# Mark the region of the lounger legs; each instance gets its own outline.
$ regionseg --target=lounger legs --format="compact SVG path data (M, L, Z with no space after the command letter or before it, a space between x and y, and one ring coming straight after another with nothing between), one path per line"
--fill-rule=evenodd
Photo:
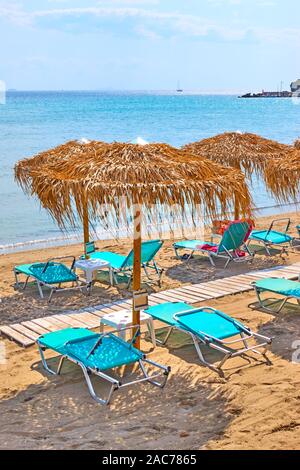
M160 345L166 345L167 342L170 336L174 329L173 327L169 327L166 335L164 339L162 340L157 339L157 336L156 339L156 343Z
M48 373L55 376L60 374L65 358L76 364L82 369L91 397L98 403L102 405L108 405L110 402L113 394L116 390L139 383L148 382L157 387L163 388L165 387L171 368L163 366L153 361L146 359L142 359L138 362L144 378L129 382L124 384L112 377L98 370L89 370L80 362L65 356L60 356L59 364L56 371L50 368L44 354L44 349L38 343L38 348L40 353L43 366ZM91 380L91 375L93 374L101 378L110 384L107 398L102 398L97 395ZM146 369L144 363L148 364L159 370L157 373L149 374ZM161 381L155 380L161 377Z
M113 379L109 378L111 380L107 380L108 376L105 376L100 373L96 374L103 378L110 383L110 387L107 398L105 399L99 397L96 393L90 378L90 375L87 369L81 363L77 363L81 368L83 372L88 388L90 394L93 399L98 403L102 405L107 405L109 404L114 391L117 390L120 386L118 381Z
M174 247L175 255L178 260L181 260L182 259L180 255L179 254L178 248ZM192 250L190 254L186 260L187 261L188 261L192 258L195 251L196 250Z
M147 381L151 383L151 384L160 388L164 388L167 382L169 374L171 369L168 367L163 366L153 361L146 359L139 361L140 367L143 373L146 380ZM143 362L147 363L164 372L163 373L163 374L159 373L151 375L149 375L143 363ZM162 377L163 381L159 382L157 380L153 380L157 377Z
M191 334L190 336L192 337L195 348L200 361L202 364L215 372L216 372L221 376L222 376L223 378L224 374L220 367L215 366L205 360L204 356L201 350L199 342L196 336L195 336ZM227 360L228 358L224 359Z
M19 281L19 277L18 277L20 273L18 273L14 268L14 272L16 284L16 288L19 289L21 288L21 283ZM28 282L30 278L30 276L27 276L25 281L22 285L22 290L25 290L27 288Z
M273 314L276 313L276 314L280 313L285 305L288 301L288 300L292 298L293 297L285 297L282 301L277 309L273 309L269 307L278 303L279 299L272 302L267 306L266 307L261 297L261 295L262 291L260 290L255 286L254 285L256 293L261 309L262 308L266 311Z
M268 364L272 364L266 355L268 345L265 343L258 346L259 347L264 347L263 352L259 351L254 347L249 347L245 336L241 334L241 338L243 342L245 347L245 351L239 351L231 350L233 351L226 350L217 346L212 345L213 349L222 352L224 356L217 366L212 365L212 364L205 360L204 356L201 350L198 338L191 334L197 353L201 363L217 373L222 377L224 377L224 372L222 369L226 362L230 359L236 357L241 357L250 362L247 352L251 351L264 357L267 363ZM256 336L264 340L268 339L260 335Z
M47 362L45 357L43 348L39 345L38 344L38 348L41 356L43 366L47 372L51 374L52 375L60 375L60 374L64 361L66 358L65 356L61 356L59 362L58 366L56 371L50 368Z

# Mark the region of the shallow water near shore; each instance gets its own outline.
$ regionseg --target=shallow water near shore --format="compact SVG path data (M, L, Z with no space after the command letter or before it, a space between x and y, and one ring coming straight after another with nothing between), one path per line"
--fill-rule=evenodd
M167 142L172 145L177 146L227 131L235 131L252 132L290 144L299 136L300 120L300 108L293 99L241 100L236 96L220 96L202 95L190 93L181 95L164 92L8 92L6 105L0 106L0 199L0 245L11 245L43 239L45 245L50 238L57 245L62 238L62 234L46 212L41 209L38 202L26 197L14 182L13 167L18 160L69 140L85 138L107 141L130 141L140 136L150 142ZM261 182L256 182L253 189L255 204L259 207L273 206L275 202L266 192ZM80 228L72 237L81 237Z

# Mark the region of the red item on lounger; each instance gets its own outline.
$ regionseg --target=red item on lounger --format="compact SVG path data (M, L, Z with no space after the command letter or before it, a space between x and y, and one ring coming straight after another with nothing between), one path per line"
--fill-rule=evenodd
M228 220L214 220L212 229L214 234L222 235L223 236L225 232L231 225L242 222L247 222L249 226L249 229L245 237L244 241L245 243L248 239L252 231L255 226L254 220L248 219L239 219L241 220L236 220L232 221Z
M203 250L212 252L217 253L218 249L218 246L208 245L210 244L203 244L205 245L200 245L196 247L199 249L203 249ZM235 250L235 253L237 257L244 257L246 256L246 252L239 250Z

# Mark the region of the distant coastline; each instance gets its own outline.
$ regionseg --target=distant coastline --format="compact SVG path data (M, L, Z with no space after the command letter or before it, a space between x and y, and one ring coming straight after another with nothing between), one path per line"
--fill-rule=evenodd
M260 93L248 93L238 97L241 98L291 98L295 95L293 93L288 91L278 92L266 92L264 91Z
M299 98L300 96L300 79L297 80L291 83L290 87L290 91L285 90L269 91L262 90L262 92L258 93L247 93L243 95L239 96L239 98L247 98L245 99L254 98L292 98L294 97ZM283 81L281 84L281 89L282 87Z

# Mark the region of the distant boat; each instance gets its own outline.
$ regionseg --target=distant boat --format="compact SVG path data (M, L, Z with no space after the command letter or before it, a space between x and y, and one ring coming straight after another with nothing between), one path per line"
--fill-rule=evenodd
M181 88L180 83L178 80L177 87L177 91L176 89L177 93L183 93L184 90Z

